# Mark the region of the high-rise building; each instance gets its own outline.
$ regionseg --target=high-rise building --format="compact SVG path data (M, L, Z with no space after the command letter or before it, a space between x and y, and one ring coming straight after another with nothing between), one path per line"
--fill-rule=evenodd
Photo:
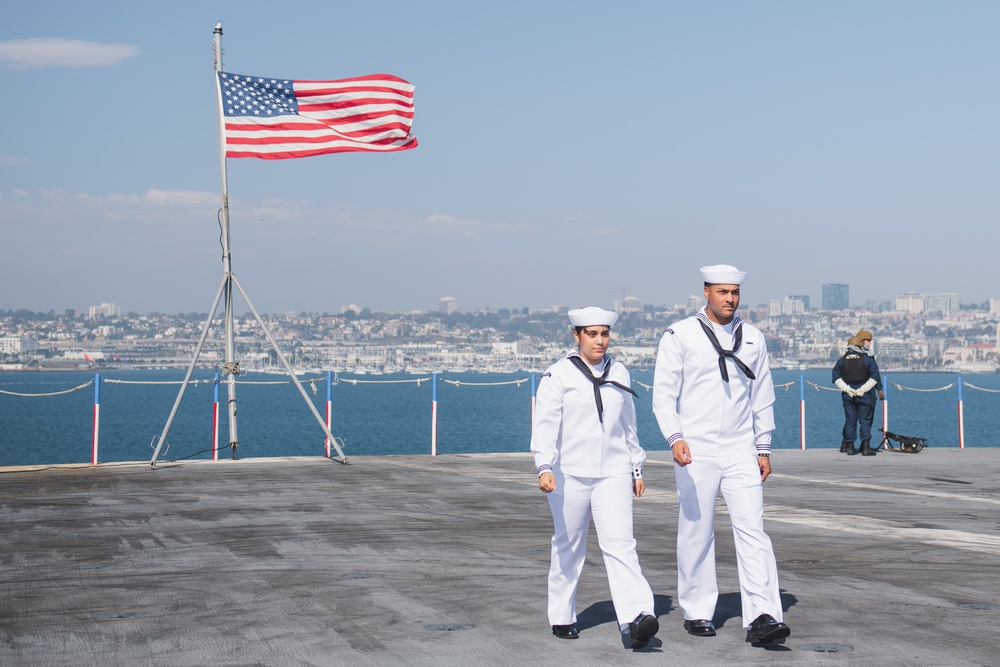
M923 294L925 312L951 312L960 310L959 298L957 293L945 293L941 294Z
M439 300L439 312L446 314L451 314L457 311L457 304L455 298L451 297L444 297Z
M923 294L912 292L906 292L896 296L896 311L915 313L932 312L946 313L960 310L959 297L957 293Z
M804 303L799 299L790 297L786 297L782 299L773 299L768 301L768 316L772 317L786 315L790 315L804 312L805 308Z
M895 299L896 305L896 311L912 313L919 313L924 312L924 296L918 293L912 292L907 292L902 294L897 295Z
M788 299L792 300L796 300L802 302L803 306L803 310L810 310L810 295L789 295Z
M871 313L878 313L887 312L892 310L892 304L889 300L875 299L865 300L864 310Z
M822 285L822 306L824 310L843 310L849 308L849 285L845 284L835 284L831 283Z
M638 298L634 296L628 296L621 300L615 300L613 304L613 309L620 313L629 312L642 312L643 302Z
M120 308L112 303L103 303L99 306L91 306L89 309L89 317L93 319L101 317L120 317Z

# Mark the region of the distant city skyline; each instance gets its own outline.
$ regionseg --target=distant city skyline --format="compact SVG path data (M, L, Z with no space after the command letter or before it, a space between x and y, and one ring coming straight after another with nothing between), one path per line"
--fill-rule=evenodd
M381 1L310 4L308 19L259 0L165 3L14 3L0 26L0 85L14 97L0 109L0 244L0 309L62 310L110 302L133 312L207 312L222 277L218 216L222 198L211 38L221 20L225 71L254 76L325 80L388 72L414 84L416 150L388 154L344 154L292 160L227 160L233 269L258 311L336 312L341 304L355 303L375 311L433 310L445 295L464 308L608 305L631 294L650 304L679 304L700 293L699 266L727 262L749 272L744 305L801 294L820 305L822 284L849 284L851 302L860 305L904 293L957 293L969 304L1000 295L994 268L1000 172L1000 39L1000 3L985 0L915 3L896 0L839 3L645 0L477 3Z
M564 310L501 309L466 313L449 308L453 300L445 298L437 311L373 313L351 303L349 316L334 317L327 313L263 313L275 340L296 342L283 346L299 367L350 373L427 372L431 369L495 371L545 367L564 354L572 340ZM746 314L765 335L773 369L829 368L859 327L873 331L880 365L892 370L948 370L975 373L997 372L1000 334L1000 299L991 300L988 311L959 309L953 294L906 295L897 296L897 306L907 312L839 310L806 310L801 299L781 298ZM0 313L0 353L5 370L23 370L26 365L50 368L188 366L193 343L203 328L203 317L195 313L120 314L114 304L105 303L78 318ZM659 308L636 312L641 305L637 297L625 297L624 319L617 326L612 354L626 365L650 368L664 328L683 314ZM236 358L244 367L259 370L274 369L276 358L255 317L242 313L234 322L237 344ZM217 328L201 361L211 366L223 358L223 340ZM700 306L693 297L686 310Z
M927 293L903 292L890 298L866 300L864 304L852 303L845 307L813 306L808 294L786 295L757 302L741 301L741 310L763 308L770 309L772 315L781 313L774 312L777 302L797 302L801 304L796 310L839 310L858 309L875 313L894 310L902 312L949 311L959 310L961 306L982 306L989 310L1000 310L1000 298L991 297L982 301L970 302L961 300L957 293ZM446 314L503 308L513 310L528 308L532 310L549 310L575 307L570 304L561 303L536 306L505 304L479 308L466 308L453 297L440 297L435 305L391 310L381 310L357 303L342 304L334 308L298 311L287 309L266 312L270 314L279 314L289 312L302 312L340 314L350 311L361 313L364 309L374 313L438 312ZM207 312L207 310L163 311L144 311L122 307L113 301L78 308L48 309L24 308L29 311L42 313L54 310L57 314L87 312L89 317L117 317L130 312L141 314L160 312L174 314L186 312ZM612 300L609 307L619 312L637 312L650 305L657 308L692 307L696 304L702 305L702 295L693 294L680 303L649 303L634 295ZM249 312L238 304L235 310L240 313ZM221 314L223 310L220 304L216 314Z

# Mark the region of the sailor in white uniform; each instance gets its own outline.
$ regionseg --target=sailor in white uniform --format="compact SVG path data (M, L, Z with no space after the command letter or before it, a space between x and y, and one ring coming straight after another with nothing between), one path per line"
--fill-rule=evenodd
M718 594L715 560L714 520L716 499L721 490L730 515L734 535L741 592L743 624L755 645L770 642L791 634L783 622L776 563L770 539L764 531L762 484L769 474L774 392L763 334L734 315L740 301L740 288L747 275L729 264L701 268L707 304L700 312L669 327L661 338L655 368L652 406L661 431L672 449L679 506L677 550L678 574L678 602L684 613L684 628L695 636L715 636L713 620Z
M616 313L593 307L568 311L578 349L549 367L538 385L530 446L539 476L539 488L546 493L554 522L548 588L548 616L554 635L565 640L578 638L575 593L585 559L588 533L592 516L605 563L612 599L621 632L627 632L630 648L644 648L659 629L651 588L641 572L633 532L632 498L645 492L642 469L646 456L637 438L635 410L629 372L607 354L611 326L619 319Z

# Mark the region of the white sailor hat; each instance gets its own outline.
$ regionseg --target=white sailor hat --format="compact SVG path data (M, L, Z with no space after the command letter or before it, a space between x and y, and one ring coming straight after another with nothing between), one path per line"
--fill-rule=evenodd
M587 326L595 326L604 325L609 327L613 326L619 317L617 313L596 307L590 306L585 308L570 310L568 313L569 319L574 327Z
M722 284L741 285L749 274L739 270L736 267L729 265L722 264L701 267L700 271L704 282L711 284Z

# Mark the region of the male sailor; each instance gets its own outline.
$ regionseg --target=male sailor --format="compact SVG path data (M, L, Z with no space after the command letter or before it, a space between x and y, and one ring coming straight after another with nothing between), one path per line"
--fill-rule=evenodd
M660 342L654 371L653 410L661 431L672 450L679 508L677 551L678 573L678 602L684 613L684 627L691 635L708 637L716 635L713 619L718 597L715 560L714 520L716 500L721 490L732 521L741 593L743 623L753 644L766 644L791 634L783 619L775 557L763 524L763 482L771 472L770 457L774 394L763 333L734 315L740 303L740 288L748 274L728 264L701 267L706 305L696 314L668 327Z
M548 618L555 636L562 639L578 639L575 594L585 559L589 525L593 518L608 577L611 595L619 626L632 650L645 647L658 630L652 591L640 569L633 532L633 495L642 496L645 486L641 471L647 456L638 441L630 373L607 353L611 326L618 320L618 314L594 306L568 311L577 348L548 368L538 386L530 448L534 458L540 490L546 493L554 523L548 581Z

